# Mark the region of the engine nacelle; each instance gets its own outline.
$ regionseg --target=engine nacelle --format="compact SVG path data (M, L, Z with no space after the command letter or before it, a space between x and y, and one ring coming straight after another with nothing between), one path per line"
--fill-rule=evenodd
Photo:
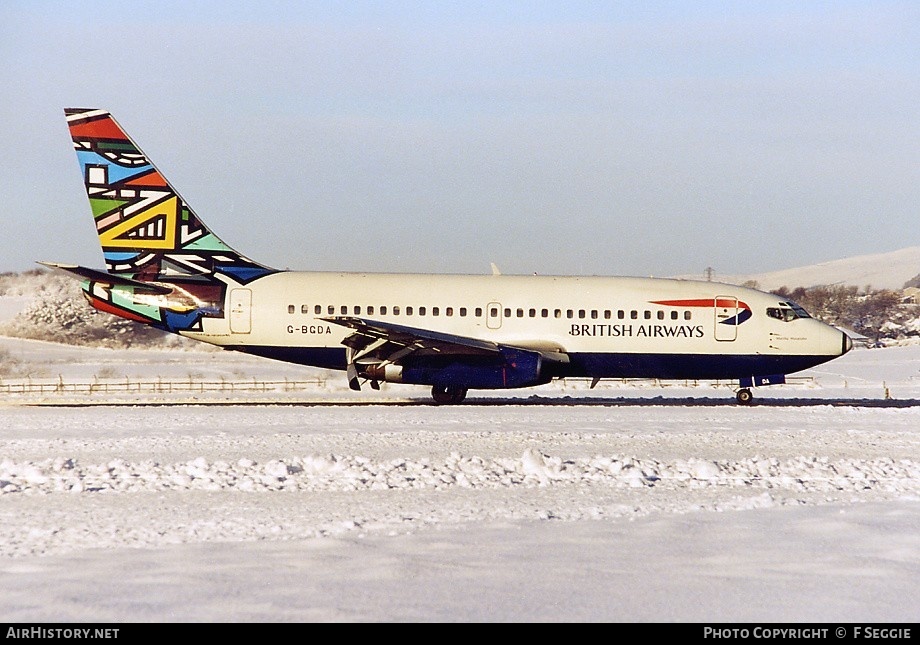
M543 373L541 355L535 352L503 348L499 355L469 357L447 356L432 356L420 358L402 365L369 366L361 370L361 375L371 380L446 387L460 387L470 389L499 389L528 387L549 382L552 377Z
M382 366L378 365L370 365L360 370L362 376L370 380L383 382L404 383L403 376L403 365L387 364Z

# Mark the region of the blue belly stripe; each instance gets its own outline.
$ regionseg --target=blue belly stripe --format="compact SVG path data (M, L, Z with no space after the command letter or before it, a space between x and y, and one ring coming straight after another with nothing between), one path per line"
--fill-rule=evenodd
M648 378L673 379L741 379L761 375L780 375L794 373L828 361L835 357L824 355L781 356L704 354L599 353L570 353L570 365L547 366L554 377ZM337 347L325 348L266 346L228 346L227 348L267 358L293 363L331 369L344 370L346 366L345 349Z

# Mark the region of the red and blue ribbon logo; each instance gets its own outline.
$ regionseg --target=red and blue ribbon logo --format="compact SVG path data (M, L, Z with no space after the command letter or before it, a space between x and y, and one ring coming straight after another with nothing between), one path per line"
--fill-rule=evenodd
M651 304L655 304L667 306L680 307L720 308L728 310L737 310L736 314L718 322L721 324L735 326L740 325L752 317L751 307L744 302L733 298L722 298L714 298L650 301Z

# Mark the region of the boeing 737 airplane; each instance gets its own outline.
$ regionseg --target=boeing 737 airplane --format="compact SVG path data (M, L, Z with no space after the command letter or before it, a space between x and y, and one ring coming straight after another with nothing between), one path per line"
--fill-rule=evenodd
M391 382L430 386L435 403L460 403L470 389L527 388L565 377L609 378L738 380L737 401L751 403L751 387L785 382L785 376L838 357L852 349L851 339L840 330L810 317L800 306L776 295L715 282L647 278L298 272L273 269L242 256L212 233L106 110L81 108L64 110L106 263L106 270L46 262L41 263L80 277L85 297L94 308L227 349L305 365L344 370L351 389Z

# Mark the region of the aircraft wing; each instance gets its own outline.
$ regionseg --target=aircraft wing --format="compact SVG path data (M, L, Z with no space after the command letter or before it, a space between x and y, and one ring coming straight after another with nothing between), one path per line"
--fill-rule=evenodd
M507 345L485 340L357 317L332 316L322 318L322 320L350 328L354 332L343 339L342 343L349 349L347 369L350 387L358 390L356 363L398 364L409 356L433 356L440 355L469 356L502 356L505 350L523 351L538 354L547 360L564 363L568 362L568 357L563 353L517 345Z
M355 317L334 316L321 319L353 329L355 331L343 340L343 344L357 351L365 350L371 345L382 342L391 346L382 351L383 346L372 351L380 358L387 358L387 354L394 350L398 351L405 350L430 354L464 354L471 355L500 354L499 345L493 342L390 323Z

